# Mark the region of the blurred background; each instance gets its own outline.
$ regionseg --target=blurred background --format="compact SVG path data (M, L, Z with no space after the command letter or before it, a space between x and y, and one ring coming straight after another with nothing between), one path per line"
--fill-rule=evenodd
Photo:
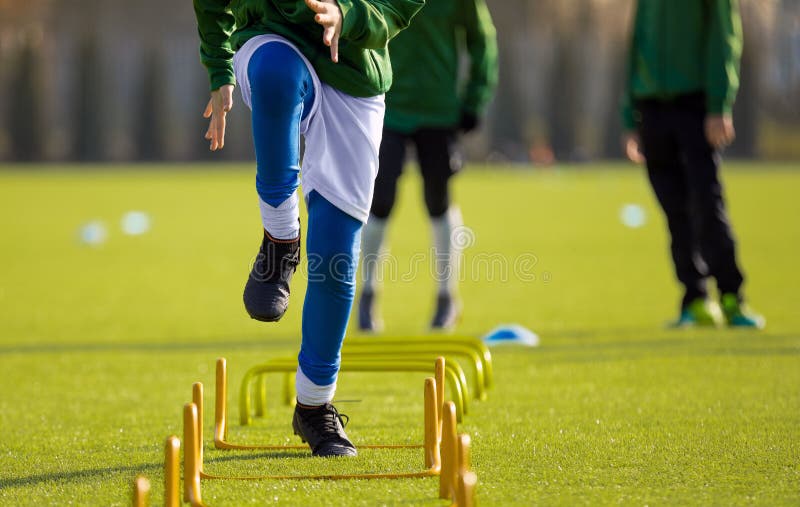
M193 161L210 157L202 136L206 123L201 117L208 93L207 77L198 59L198 42L191 2L147 0L0 0L0 161ZM469 157L475 160L548 164L555 160L574 162L620 157L618 108L634 0L488 0L498 30L501 62L500 86L483 129L466 143ZM742 158L800 159L800 0L741 0L746 41L742 65L742 84L736 111L738 138L728 155ZM252 158L248 115L238 98L225 150L214 159L247 160Z

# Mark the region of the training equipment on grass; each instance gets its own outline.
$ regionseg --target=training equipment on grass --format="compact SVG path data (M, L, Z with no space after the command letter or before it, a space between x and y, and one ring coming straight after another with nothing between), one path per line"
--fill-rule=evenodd
M505 324L496 327L484 336L482 339L487 345L492 346L510 344L524 345L530 347L535 347L539 345L540 341L539 336L532 331L518 324Z
M475 337L461 336L417 336L415 337L388 337L352 338L345 342L342 353L345 358L374 360L388 355L391 360L409 359L420 360L444 355L458 372L460 366L451 356L464 357L471 366L474 373L473 391L477 399L484 401L487 397L487 390L493 385L493 370L491 353L485 343ZM266 412L266 372L255 372L252 385L243 382L240 393L241 420L243 425L250 424L250 407L251 397L255 399L255 416L264 416ZM295 369L284 364L284 381L282 393L284 403L290 405L295 403L294 380ZM454 393L453 397L457 404L457 413L460 422L462 414L462 405L466 405L466 401L459 405L460 400ZM275 361L296 364L291 357ZM466 387L466 377L460 372L459 378ZM465 394L462 399L466 399L466 389L461 389Z
M273 445L239 444L228 441L227 376L227 361L223 358L219 358L216 365L215 417L214 440L215 447L219 449L238 450L270 450L293 449L307 449L308 445ZM437 408L437 415L440 411L444 401L444 382L446 371L446 365L443 358L437 358L433 366L435 391L434 396L434 402ZM202 384L196 382L193 386L193 401L197 407L202 432L203 392ZM423 447L423 444L365 444L358 447L367 449L406 448L414 448ZM427 365L426 372L431 371L430 364Z
M184 405L184 440L186 447L184 454L184 499L188 501L200 499L200 479L219 480L307 479L324 480L369 479L392 479L428 477L438 475L441 467L441 460L438 447L440 438L437 391L435 378L430 377L425 379L424 400L424 457L425 469L417 472L377 473L302 475L227 476L222 476L208 473L204 470L203 463L202 425L200 421L200 412L195 402ZM449 419L442 421L442 425L451 424L455 427L455 409L452 402L446 402L444 416ZM202 386L197 382L193 391L193 398L198 395L202 396Z
M438 352L440 356L455 353L455 347L473 351L481 364L485 379L484 383L487 389L492 387L493 381L492 357L489 348L480 339L470 336L438 335L423 335L425 336L394 337L347 338L343 346L343 353L358 347L374 348L379 350L384 349L390 349L394 353L402 354L408 352Z
M453 401L444 402L444 384L446 365L444 358L438 357L434 366L435 377L426 377L424 385L424 442L420 445L358 445L363 448L422 448L425 469L414 472L336 474L239 476L224 476L212 474L204 470L203 455L203 385L198 382L192 385L192 402L184 405L183 414L185 448L184 453L183 501L195 506L203 506L200 480L301 480L396 479L439 476L440 498L450 499L454 505L465 507L474 506L475 474L469 471L469 436L456 434L456 405ZM214 440L216 447L224 449L307 449L307 445L289 446L266 446L240 445L227 442L227 375L225 358L217 360L216 380ZM179 460L180 440L171 435L165 442L164 483L165 490L164 501L166 506L175 507L181 504ZM134 493L134 507L146 506L150 483L144 477L136 477Z
M298 366L297 358L278 358L250 368L244 375L240 388L240 421L242 425L249 425L251 421L252 408L251 385L255 384L261 386L257 391L257 407L256 414L261 415L265 414L266 398L266 390L263 386L263 376L270 373L279 373L294 374ZM366 356L359 359L347 359L342 361L339 371L378 372L418 372L431 373L431 368L429 360L420 360L382 356ZM444 375L451 388L459 422L468 410L468 393L465 374L459 364L453 361L444 361Z

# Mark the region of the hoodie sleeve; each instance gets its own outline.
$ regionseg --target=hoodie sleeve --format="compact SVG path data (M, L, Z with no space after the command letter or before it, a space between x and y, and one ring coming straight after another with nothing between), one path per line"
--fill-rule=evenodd
M337 0L343 16L341 38L364 49L384 49L390 40L409 25L414 15L424 6L425 0Z
M476 115L482 114L493 94L497 84L498 74L498 53L496 31L488 8L484 0L468 0L463 3L463 23L466 45L470 61L470 68L463 99L463 109Z
M236 27L233 15L229 7L230 0L193 0L193 4L198 26L198 30L201 42L200 47L200 53L201 61L208 71L212 91L226 84L235 84L232 59L234 53L230 41L230 37Z
M743 44L742 27L738 0L709 0L709 34L707 46L706 89L708 112L714 114L727 114L731 113L739 86L739 78L740 62Z

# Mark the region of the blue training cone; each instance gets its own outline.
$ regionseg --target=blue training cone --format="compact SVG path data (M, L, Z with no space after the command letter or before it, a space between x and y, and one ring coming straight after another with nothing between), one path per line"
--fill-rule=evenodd
M532 347L538 346L540 342L539 336L532 331L518 324L504 324L495 328L487 334L483 336L482 340L489 346L509 344L514 344Z

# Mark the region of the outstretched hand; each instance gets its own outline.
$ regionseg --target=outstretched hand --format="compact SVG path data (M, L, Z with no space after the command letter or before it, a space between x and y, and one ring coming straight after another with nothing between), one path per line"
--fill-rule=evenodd
M340 9L336 0L304 0L307 6L316 13L314 20L323 27L323 43L330 48L331 56L331 61L338 63L339 56L338 45L342 27L342 14Z
M209 127L205 135L205 139L210 141L210 150L215 151L223 148L225 135L226 121L226 114L231 110L233 102L232 97L234 85L223 85L217 90L211 91L211 97L203 114L204 118L210 119Z

